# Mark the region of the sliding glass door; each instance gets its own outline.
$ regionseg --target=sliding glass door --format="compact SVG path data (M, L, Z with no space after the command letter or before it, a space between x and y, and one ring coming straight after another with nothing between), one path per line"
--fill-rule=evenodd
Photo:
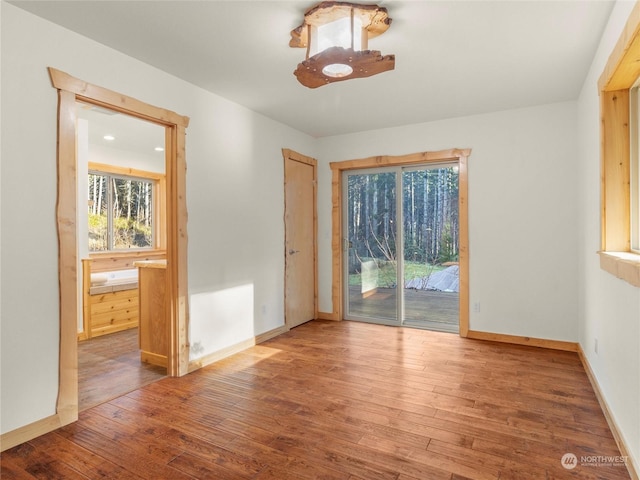
M344 241L345 245L345 318L392 325L403 325L454 332L458 331L458 186L457 164L440 164L408 168L396 167L343 172L343 185L343 230L347 235Z
M346 242L348 253L345 266L347 307L345 311L348 318L366 319L374 322L394 324L398 323L397 272L396 228L397 196L397 171L368 171L360 173L348 173L345 183L347 204L344 217L347 223L345 230L348 234Z
M403 169L402 230L403 246L402 251L403 289L402 287L403 325L445 331L458 332L459 319L458 212L458 177L457 166L438 165L428 168Z

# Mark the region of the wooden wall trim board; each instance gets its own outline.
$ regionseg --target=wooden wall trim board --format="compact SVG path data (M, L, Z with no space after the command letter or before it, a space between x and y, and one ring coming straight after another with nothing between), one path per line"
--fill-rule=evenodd
M259 344L276 337L280 335L289 331L289 327L285 324L284 325L260 334L255 337L255 344Z
M76 117L75 108L75 95L67 91L58 90L58 138L57 161L57 199L56 214L58 239L59 301L60 336L59 341L59 386L56 404L56 413L60 425L65 425L77 420L78 416L78 365L77 356L78 288L77 274L78 264L77 254L78 250L76 229L77 209Z
M395 166L417 165L450 162L457 162L459 169L459 276L460 287L459 300L459 334L463 337L467 336L469 329L469 257L468 234L468 158L471 153L471 149L449 149L432 152L423 152L397 156L378 156L330 163L332 174L332 291L333 310L329 315L329 319L338 320L343 319L343 288L342 267L343 263L342 180L342 172L349 170Z
M640 480L639 474L640 470L640 466L634 464L633 458L629 454L629 450L623 437L621 431L601 390L599 384L581 345L577 343L577 351L588 378L593 388L594 392L618 447L622 456L627 457L627 461L626 466L632 480Z
M331 312L326 312L318 311L318 315L317 316L319 320L338 321L342 321L341 317Z
M467 337L469 330L469 245L468 220L468 157L471 151L467 150L458 152L458 160L459 218L459 335L463 337Z
M600 96L602 123L602 166L603 173L601 177L602 213L601 217L602 227L602 239L601 250L606 251L630 251L630 190L629 186L630 166L629 89L616 91L602 92Z
M125 167L98 163L89 161L88 166L89 171L97 171L103 173L109 173L111 174L128 176L158 181L166 176L165 174L136 169L129 167Z
M598 81L598 91L612 91L624 89L628 89L633 84L640 74L640 64L636 61L640 54L640 2L636 2L619 37L615 46L611 53L600 77Z
M289 331L289 328L285 325L281 326L263 333L220 350L191 361L189 363L189 373L209 365L261 343Z
M173 161L167 160L167 170L171 170L171 175L167 175L167 219L166 226L167 248L171 253L167 258L167 291L169 295L168 320L171 326L170 351L168 374L172 376L181 376L188 373L189 365L189 351L188 328L189 309L188 302L188 250L186 188L186 123L176 124L172 126L167 126L166 146Z
M82 331L78 333L78 340L85 340L89 338L90 332L90 326L91 310L90 295L92 264L92 259L82 259L82 276L83 274L82 286L83 290L82 295L82 302L83 308L82 312L83 318L82 324L83 326Z
M342 271L344 259L343 250L343 235L342 230L343 226L342 205L342 169L338 168L331 164L332 174L332 240L331 244L332 248L332 309L331 316L342 321L343 315L343 308L344 304Z
M49 66L49 75L54 88L71 93L80 100L89 100L89 103L103 106L109 109L127 113L136 112L138 117L166 125L178 125L186 128L189 123L189 117L180 115L174 112L148 104L131 97L86 82Z
M578 352L578 344L574 342L544 339L523 336L486 332L481 331L469 330L467 336L467 338L478 340L492 341L511 344L531 346L556 350L574 352Z
M4 451L15 446L19 445L32 439L45 434L66 425L66 423L62 423L62 417L57 413L55 414L32 423L3 434L0 437L0 451Z
M636 287L640 287L640 255L635 254L631 254L627 252L608 252L600 251L600 268Z

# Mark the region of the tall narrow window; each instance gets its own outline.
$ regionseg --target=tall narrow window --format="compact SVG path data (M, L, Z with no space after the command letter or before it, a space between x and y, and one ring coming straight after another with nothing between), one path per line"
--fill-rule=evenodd
M155 208L154 181L150 179L123 176L97 171L90 171L88 186L89 230L89 248L91 252L150 248L154 247Z

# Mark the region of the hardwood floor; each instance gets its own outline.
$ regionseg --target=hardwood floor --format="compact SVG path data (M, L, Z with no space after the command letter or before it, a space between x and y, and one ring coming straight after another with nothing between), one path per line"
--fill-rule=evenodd
M629 479L624 465L581 464L583 457L620 455L577 354L464 339L452 334L351 322L310 322L278 337L181 378L167 378L80 413L80 421L2 453L2 479L60 478L77 479L274 479L397 480L456 479ZM560 460L567 452L576 455L578 466L570 470L563 467Z
M138 329L134 328L78 342L78 380L79 410L81 411L125 394L131 391L154 382L166 376L166 368L159 367L141 362L138 340Z

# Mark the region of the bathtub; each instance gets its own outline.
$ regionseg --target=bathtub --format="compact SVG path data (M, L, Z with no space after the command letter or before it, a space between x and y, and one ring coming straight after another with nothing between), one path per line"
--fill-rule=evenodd
M91 278L90 295L102 294L105 293L138 288L138 270L136 269L119 270L99 273L92 273Z

